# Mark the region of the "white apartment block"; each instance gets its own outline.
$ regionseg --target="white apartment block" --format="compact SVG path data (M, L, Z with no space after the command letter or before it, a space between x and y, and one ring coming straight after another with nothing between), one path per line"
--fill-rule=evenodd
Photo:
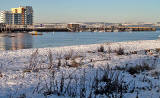
M0 14L0 23L11 24L12 24L12 15L11 11L1 11Z

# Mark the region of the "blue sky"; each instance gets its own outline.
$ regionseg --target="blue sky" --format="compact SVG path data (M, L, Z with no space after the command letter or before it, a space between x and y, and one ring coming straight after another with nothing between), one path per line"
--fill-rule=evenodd
M10 10L10 8L19 7L17 6L23 5L21 6L29 5L33 6L34 12L34 20L36 23L45 22L53 22L51 23L58 22L107 22L156 22L160 21L160 0L1 0L0 5L0 10Z

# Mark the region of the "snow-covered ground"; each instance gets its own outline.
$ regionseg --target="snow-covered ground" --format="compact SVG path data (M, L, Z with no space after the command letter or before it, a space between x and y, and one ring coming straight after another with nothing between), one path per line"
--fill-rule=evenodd
M81 98L92 98L96 96L98 98L114 97L133 98L159 98L160 96L160 45L160 40L147 40L143 41L136 41L124 42L108 43L88 45L73 46L53 48L26 49L12 51L0 51L0 97L3 98L13 97L24 98L42 98L46 97L59 98L68 98L72 97Z

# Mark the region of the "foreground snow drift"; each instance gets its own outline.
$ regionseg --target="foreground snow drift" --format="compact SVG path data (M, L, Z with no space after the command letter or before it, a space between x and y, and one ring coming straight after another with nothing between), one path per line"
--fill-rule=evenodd
M139 41L125 42L109 43L86 45L74 46L55 48L26 49L25 50L9 51L0 51L0 97L4 98L7 97L18 97L23 98L27 97L38 98L50 97L55 98L78 97L83 98L91 98L95 97L99 98L104 97L110 97L137 98L149 98L153 97L156 98L160 96L160 78L160 40L149 40L147 41Z

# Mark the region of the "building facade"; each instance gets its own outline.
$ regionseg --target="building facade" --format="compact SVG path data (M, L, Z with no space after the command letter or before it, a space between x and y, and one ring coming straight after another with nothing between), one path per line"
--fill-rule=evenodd
M80 31L80 24L75 23L71 23L66 26L73 32L75 32L78 31L76 32Z
M12 16L12 24L17 25L21 25L22 23L22 17L21 19L22 15L18 13L13 13Z
M1 11L0 14L1 14L0 17L0 23L11 24L12 24L12 15L11 11Z
M11 8L11 11L1 11L0 19L0 23L4 23L9 25L13 25L11 24L16 25L32 25L33 23L33 10L31 6L21 6L18 8Z

